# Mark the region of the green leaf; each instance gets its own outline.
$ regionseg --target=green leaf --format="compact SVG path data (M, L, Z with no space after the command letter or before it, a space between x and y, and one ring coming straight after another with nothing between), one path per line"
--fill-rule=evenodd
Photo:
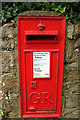
M58 8L54 8L55 11L58 11Z
M17 20L17 16L13 19L16 20Z
M77 20L75 19L70 20L73 22L71 23L77 24Z
M58 10L62 13L64 13L66 9L66 5L65 7L61 8L61 10Z
M68 20L68 15L66 15L66 20Z
M65 18L75 24L80 18L80 2L48 2L44 1L46 2L2 2L2 9L1 13L2 15L2 19L3 23L7 22L12 19L16 19L16 18L18 14L18 13L29 10L41 10L45 11L43 10L53 11L57 11L61 13L67 17ZM76 21L75 19L76 17Z

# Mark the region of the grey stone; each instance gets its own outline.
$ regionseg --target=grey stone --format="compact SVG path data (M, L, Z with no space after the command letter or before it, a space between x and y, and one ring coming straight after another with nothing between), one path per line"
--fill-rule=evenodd
M71 70L73 71L67 70L68 71L64 74L66 74L65 77L66 75L65 82L67 84L72 83L73 84L77 84L75 83L79 82L79 74L78 76L79 72L80 71L75 71Z
M62 116L63 116L65 109L66 105L65 107L66 103L65 105L66 101L65 96L62 96Z
M73 108L77 108L78 106L78 96L76 95L72 95L71 97L67 99L66 97L66 108L72 109Z
M18 16L62 16L64 15L58 12L50 11L43 11L37 10L33 10L31 11L26 11L21 13L20 12Z
M74 45L72 40L71 42L68 38L66 41L66 60L69 64L70 63L73 56Z
M80 68L78 67L79 65L79 63L78 62L74 62L74 63L67 64L66 67L67 70L74 70L72 71L79 70Z
M13 38L15 39L9 39L4 41L3 40L1 45L3 52L5 50L9 51L13 50L15 50L13 49L17 47L16 43L17 45L17 38Z
M17 79L15 75L11 73L7 73L3 75L2 76L2 82L6 83L5 84L5 87L4 85L3 90L5 90L5 92L6 92L11 89L13 89L13 92L16 92L18 88L18 86ZM14 88L14 86L15 86L15 87Z
M70 40L74 39L75 40L79 37L80 33L80 29L79 31L80 27L80 24L78 24L74 25L69 22L68 21L67 31L67 35L68 39L72 39Z
M72 96L76 95L76 93L77 93L79 89L77 88L79 87L77 83L76 85L74 84L68 89L65 88L64 96L67 98L70 98L70 100Z
M8 51L4 50L6 51L2 51L2 72L5 73L3 72L8 73L12 70L13 70L14 66L15 66L14 59L12 52Z
M68 38L66 41L66 61L69 63L73 63L78 61L79 57L79 52L80 54L79 49L78 40L76 41L70 41Z
M14 49L15 45L14 43L11 43L11 49Z
M6 112L10 112L11 110L11 108L9 102L7 102L6 105L5 110Z
M5 39L8 37L8 38L12 38L12 40L15 36L16 38L17 32L16 28L14 28L14 24L13 23L10 27L10 24L5 24L2 29L2 38Z
M16 118L22 118L18 115L18 111L14 112L13 111L9 113L9 118L13 118L11 119Z
M75 40L79 37L80 31L79 32L80 22L78 25L77 23L74 27L74 38Z
M17 117L20 117L18 116L19 114L18 113L20 108L19 107L19 103L20 99L19 98L20 94L19 89L19 84L17 79L16 74L10 73L6 73L2 75L2 82L6 83L5 84L5 86L3 86L3 96L2 94L3 98L3 105L5 105L5 108L6 112L11 113L13 113L12 119L14 116L14 118ZM17 111L16 113L14 112ZM9 117L10 119L10 116Z
M75 49L79 49L80 47L80 36L75 43L74 46Z
M77 108L70 109L66 108L65 107L65 111L63 117L64 118L79 118L79 116L80 110Z
M70 23L69 25L68 23L67 30L67 35L68 39L73 39L74 27L74 25Z

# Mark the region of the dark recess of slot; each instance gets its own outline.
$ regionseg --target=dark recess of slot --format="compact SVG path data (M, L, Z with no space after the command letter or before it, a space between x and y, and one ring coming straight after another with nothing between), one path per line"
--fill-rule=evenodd
M56 35L27 35L27 40L54 40L54 39Z

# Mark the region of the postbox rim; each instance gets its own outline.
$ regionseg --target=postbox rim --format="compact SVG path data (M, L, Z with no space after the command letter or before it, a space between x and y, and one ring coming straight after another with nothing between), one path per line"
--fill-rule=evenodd
M63 16L49 16L45 15L43 16L39 16L35 15L35 16L18 15L17 17L18 23L18 47L19 69L20 88L22 94L21 94L20 98L21 102L20 101L21 107L21 117L24 118L30 118L30 117L34 118L39 117L39 118L46 117L60 117L61 115L61 105L62 89L62 85L63 65L64 59L63 61L64 55L64 51L65 33L65 24L66 18ZM43 86L39 87L40 91L35 90L39 93L36 95L43 95L44 89L41 90L40 88L46 86L47 89L48 86L49 91L45 90L47 91L45 92L49 92L53 90L52 99L51 98L50 105L54 100L54 104L53 107L48 105L49 109L50 110L54 110L56 111L51 114L49 112L45 112L44 114L44 110L47 110L48 110L48 108L45 109L46 105L45 105L43 109L41 108L40 110L40 108L42 104L40 102L38 110L36 111L40 111L39 113L32 111L31 113L29 109L30 103L31 102L27 102L30 100L30 95L34 95L33 94L29 94L28 90L29 90L32 84L31 85L31 81L34 81L31 76L32 74L33 67L31 66L33 65L32 58L32 52L36 52L35 51L53 52L53 54L51 57L52 61L50 62L55 64L54 65L51 69L52 72L53 70L54 75L54 77L50 80L56 81L49 84L45 84L44 80L36 80L38 81L42 81L44 84L45 85L41 84ZM51 40L51 44L46 44L42 42L40 45L39 41L37 44L27 44L26 40L25 42L26 35L27 33L26 32L28 29L29 28L29 30L33 30L34 31L38 29L37 27L30 28L29 27L31 20L33 21L36 20L37 22L37 18L39 21L39 19L44 20L42 19L46 20L44 21L51 20L49 23L52 21L58 21L59 25L58 23L57 28L55 24L54 26L54 30L58 32L54 32L59 35L55 35L58 36L59 36L59 42L56 43L58 44L52 44L52 42ZM49 85L51 86L52 84L52 88L50 89L49 90ZM27 73L31 75L30 76L26 76ZM50 27L53 31L52 25ZM63 29L63 32L61 32L61 29ZM30 40L28 35L28 41ZM31 41L35 40L36 43L36 39L34 39ZM40 33L39 31L40 35L41 35L41 30ZM28 19L28 23L27 25L27 21ZM34 22L33 23L33 25L35 25ZM46 30L50 30L50 29L46 29ZM51 76L53 75L51 72ZM54 89L53 88L53 86L55 86ZM42 102L44 102L43 100L42 98ZM42 114L41 112L42 110L43 112ZM29 79L29 80L27 79L28 77ZM32 93L34 93L33 90ZM59 27L60 24L60 29ZM33 103L34 105L34 100ZM49 22L45 22L47 23ZM23 24L24 22L24 26ZM61 42L60 40L61 38ZM42 48L43 46L43 50ZM29 69L29 73L28 71ZM38 83L40 82L36 82ZM29 99L28 97L29 95ZM28 64L29 63L31 64Z

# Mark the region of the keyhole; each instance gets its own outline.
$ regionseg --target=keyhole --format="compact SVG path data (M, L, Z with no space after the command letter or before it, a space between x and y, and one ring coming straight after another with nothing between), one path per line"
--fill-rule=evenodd
M33 87L33 83L32 81L32 85Z

